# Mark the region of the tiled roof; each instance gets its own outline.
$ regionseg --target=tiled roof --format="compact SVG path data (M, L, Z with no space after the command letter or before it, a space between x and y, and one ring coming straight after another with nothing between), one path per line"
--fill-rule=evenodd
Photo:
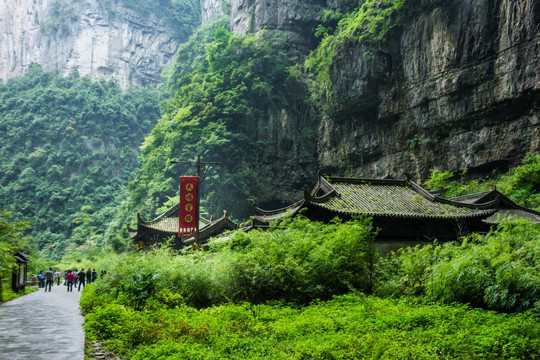
M161 237L177 236L179 232L179 226L178 213L179 205L177 204L169 209L165 212L154 219L149 221L144 221L138 213L137 216L137 228L135 229L129 226L128 227L129 236L136 241L150 234L162 233ZM212 221L205 219L201 217L199 223L200 238L203 240L211 236L213 236L228 229L235 229L239 226L226 217L226 211L224 211L224 215L222 218ZM185 236L191 236L193 230L188 230L185 234ZM184 242L189 239L183 238Z
M494 209L483 209L456 203L437 197L424 190L414 183L403 181L333 178L325 179L321 177L318 186L307 200L309 204L341 214L414 218L448 219L484 217L493 213ZM316 196L317 190L323 188L328 189L329 184L333 190L325 194Z
M535 223L540 224L540 216L536 214L531 212L518 209L499 209L497 212L482 220L483 221L488 224L500 224L501 220L510 217L519 217L530 220Z
M254 208L255 215L253 217L254 219L264 223L268 223L277 220L285 218L290 216L294 216L304 205L304 200L295 203L287 207L275 210L269 211L258 208Z
M500 223L502 219L513 216L530 220L535 223L540 223L540 212L520 206L504 195L496 190L491 190L453 198L451 200L456 202L480 205L484 204L490 201L496 200L497 204L497 211L485 219L483 221L491 225Z
M146 228L154 231L172 234L170 235L178 234L179 230L179 220L178 222L179 205L177 204L169 209L165 212L154 219L149 221L144 221L138 213L138 228ZM210 221L201 217L199 220L199 227L202 228L210 223ZM139 231L135 229L128 227L128 230L132 238L136 237Z

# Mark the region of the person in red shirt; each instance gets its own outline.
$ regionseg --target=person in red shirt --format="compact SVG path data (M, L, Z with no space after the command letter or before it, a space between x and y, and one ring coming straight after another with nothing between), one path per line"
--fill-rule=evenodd
M75 276L71 270L68 270L68 272L66 276L67 284L67 290L68 292L72 292L73 290L73 285L75 278Z

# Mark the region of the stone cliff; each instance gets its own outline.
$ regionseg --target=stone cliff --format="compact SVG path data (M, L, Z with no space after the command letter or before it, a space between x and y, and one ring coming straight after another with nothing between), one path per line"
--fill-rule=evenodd
M262 198L285 203L290 193L314 177L317 168L334 175L373 176L411 174L417 180L425 179L432 168L457 172L466 171L472 176L480 176L514 167L529 152L540 153L540 4L534 0L408 0L404 24L384 42L352 42L335 60L330 70L332 99L309 103L307 89L291 89L291 95L280 108L266 109L267 116L253 125L257 139L272 144L266 156L260 160L259 176L271 182ZM100 0L22 0L18 1L0 0L0 80L22 75L31 63L36 62L47 70L58 70L63 73L75 71L93 78L116 77L123 88L131 86L153 86L159 82L162 66L171 62L184 36L174 36L175 26L164 17L149 13L143 16L129 10L115 11L117 2ZM231 29L238 34L258 33L285 34L290 54L302 62L321 40L313 35L324 19L323 10L349 11L359 4L356 0L200 0L201 20L205 24L225 14L230 15Z
M185 41L185 35L178 36L178 31L174 24L166 18L153 13L137 13L118 6L118 1L107 2L100 0L61 1L57 0L0 0L0 79L4 81L10 78L22 76L32 63L37 63L45 70L57 70L64 74L76 71L82 76L89 75L92 79L105 78L116 78L120 86L125 89L130 86L154 86L159 83L162 66L171 62L180 43Z
M383 43L351 43L349 48L337 58L331 69L333 99L315 112L321 114L317 120L318 156L312 162L330 174L379 177L388 174L396 176L409 172L416 180L424 180L432 168L460 172L466 170L470 176L482 176L516 166L528 152L540 152L540 4L533 0L423 0L407 1L404 25ZM231 0L231 27L237 34L254 33L263 30L286 33L292 49L306 56L316 46L317 40L313 35L317 24L322 23L322 9L345 10L355 3L350 1L248 0Z
M409 14L401 31L383 45L356 44L333 67L334 100L332 109L322 121L320 129L319 155L320 165L332 172L366 176L409 173L419 180L425 178L431 168L456 172L466 170L470 176L484 176L493 171L505 171L517 165L528 152L540 152L540 4L533 0L477 0L427 1L409 7Z

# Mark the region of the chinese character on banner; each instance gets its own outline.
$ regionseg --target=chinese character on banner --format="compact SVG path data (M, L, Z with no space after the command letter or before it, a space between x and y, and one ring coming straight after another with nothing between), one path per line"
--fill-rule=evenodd
M197 194L199 178L198 176L180 176L180 190L179 213L179 233L178 235L180 238L193 236L193 229L196 228L197 206Z

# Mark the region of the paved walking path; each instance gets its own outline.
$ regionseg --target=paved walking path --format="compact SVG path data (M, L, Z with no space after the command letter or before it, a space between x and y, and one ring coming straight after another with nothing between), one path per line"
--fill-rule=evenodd
M0 360L16 360L20 359L29 360L84 360L84 340L83 319L79 309L80 292L76 289L68 293L65 286L55 284L50 292L43 289L0 305Z

